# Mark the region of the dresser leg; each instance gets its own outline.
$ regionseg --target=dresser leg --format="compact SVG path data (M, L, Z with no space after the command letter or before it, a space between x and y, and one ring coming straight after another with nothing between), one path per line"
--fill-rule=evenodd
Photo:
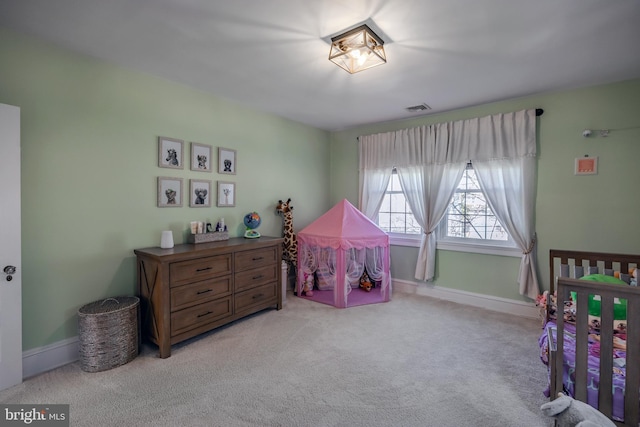
M171 355L171 345L169 344L161 344L163 345L159 345L159 352L160 358L164 359L170 357Z

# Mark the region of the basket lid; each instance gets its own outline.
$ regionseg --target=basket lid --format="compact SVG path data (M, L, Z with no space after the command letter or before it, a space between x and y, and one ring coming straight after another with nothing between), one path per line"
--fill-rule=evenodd
M112 297L90 303L83 306L78 310L78 314L103 314L116 312L121 310L125 310L139 303L139 298L134 296L121 296L119 297Z

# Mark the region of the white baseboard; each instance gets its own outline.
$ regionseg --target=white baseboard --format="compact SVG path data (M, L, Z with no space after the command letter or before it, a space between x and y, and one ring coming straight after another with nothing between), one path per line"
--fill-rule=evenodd
M23 379L29 378L67 364L74 362L79 359L79 341L78 336L66 339L49 345L33 349L23 352Z
M486 295L448 288L440 287L428 284L414 282L396 279L392 279L393 291L431 297L500 312L528 318L539 319L539 311L535 304Z

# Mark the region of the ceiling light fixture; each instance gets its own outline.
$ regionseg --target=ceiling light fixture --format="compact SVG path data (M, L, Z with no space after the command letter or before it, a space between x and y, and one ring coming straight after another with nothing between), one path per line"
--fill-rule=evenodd
M332 43L329 56L329 60L352 74L387 62L385 52L383 47L384 41L365 24L364 24L331 38Z

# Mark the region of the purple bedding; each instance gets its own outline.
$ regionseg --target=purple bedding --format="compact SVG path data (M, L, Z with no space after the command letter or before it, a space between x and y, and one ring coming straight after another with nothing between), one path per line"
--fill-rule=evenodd
M575 333L575 325L565 322L564 329L564 341L563 384L564 392L571 396L575 396L575 350L576 346ZM615 347L614 351L613 402L613 418L618 421L624 420L624 399L626 351ZM600 345L597 334L589 334L589 340L587 379L587 403L598 409L599 366L600 362L599 355ZM543 363L548 366L549 362L548 336L548 330L551 329L555 341L557 337L556 325L554 321L548 321L539 339L540 357ZM626 346L625 335L617 335L615 339L619 347ZM549 397L549 387L543 392Z

